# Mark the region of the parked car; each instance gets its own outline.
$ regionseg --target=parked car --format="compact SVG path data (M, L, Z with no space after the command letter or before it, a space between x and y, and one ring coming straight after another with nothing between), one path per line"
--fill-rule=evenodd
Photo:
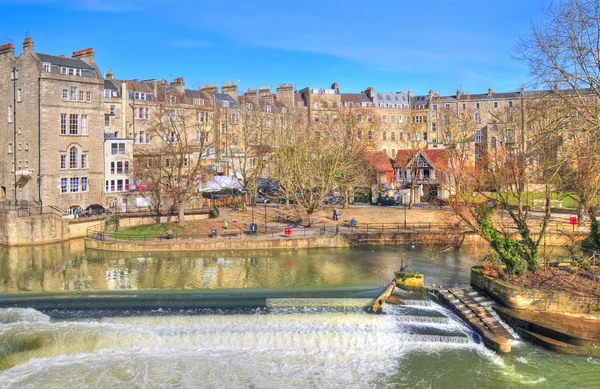
M284 204L286 203L286 199L285 197L281 197L278 199L278 203L280 204ZM297 201L293 198L289 198L289 204L295 204L296 202Z
M383 197L379 197L377 201L377 204L381 206L391 206L400 205L400 201L388 196L381 196Z
M255 198L254 197L254 202L255 204L259 204L270 203L271 201L271 199L261 194L257 194Z
M343 205L344 201L344 196L335 196L332 194L330 194L325 198L324 203L326 205Z

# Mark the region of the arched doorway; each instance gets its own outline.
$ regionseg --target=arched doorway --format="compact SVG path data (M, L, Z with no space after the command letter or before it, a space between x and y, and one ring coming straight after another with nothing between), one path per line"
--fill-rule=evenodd
M6 187L4 186L0 186L0 201L2 201L2 202L6 200Z

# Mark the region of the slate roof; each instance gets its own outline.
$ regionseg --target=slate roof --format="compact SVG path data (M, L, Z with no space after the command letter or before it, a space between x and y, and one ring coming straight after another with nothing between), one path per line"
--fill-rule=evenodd
M366 93L341 93L341 97L342 103L347 102L362 104L363 103L372 103L371 99L368 97Z
M35 54L44 62L50 63L54 65L75 68L93 70L95 69L92 66L81 60L69 58L40 53Z
M127 90L131 92L135 88L135 92L140 92L153 94L153 88L145 83L146 82L141 82L137 80L126 80L124 81L127 85Z
M221 104L226 101L229 102L229 107L234 108L239 108L239 104L238 103L233 97L228 94L222 93L214 93L213 96L214 96L217 103L217 105L222 106Z
M104 89L116 90L117 92L119 89L119 88L115 82L115 80L108 79L104 79Z
M375 94L373 101L378 108L382 104L389 104L398 105L402 104L403 105L408 104L408 94L402 92L396 93L379 93L379 92Z
M428 106L430 102L429 95L417 95L419 96L414 96L411 98L410 105L414 107L415 106L420 105L424 107L424 108L428 107Z

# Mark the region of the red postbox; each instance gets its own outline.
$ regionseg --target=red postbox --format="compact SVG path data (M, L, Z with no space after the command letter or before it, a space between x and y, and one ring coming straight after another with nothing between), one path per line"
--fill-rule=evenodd
M291 236L292 234L292 228L284 228L284 234L287 236Z
M575 225L578 224L578 217L576 216L571 216L570 219L570 224L571 224L573 228L573 231L574 233Z

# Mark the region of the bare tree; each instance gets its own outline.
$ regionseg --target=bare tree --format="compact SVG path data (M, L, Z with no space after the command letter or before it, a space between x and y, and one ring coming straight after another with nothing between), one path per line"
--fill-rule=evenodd
M544 9L545 15L543 21L532 24L532 32L530 36L521 38L517 46L517 58L527 64L534 79L534 85L545 87L551 91L554 98L562 100L569 112L569 117L563 130L565 157L561 179L562 188L574 192L573 198L577 201L581 212L586 211L592 222L591 239L600 249L600 227L597 220L599 207L598 200L600 187L598 183L595 168L598 164L598 153L600 142L597 135L600 129L600 41L600 3L595 0L567 0L550 4Z
M255 197L257 193L259 180L265 172L270 156L273 151L273 145L276 134L282 125L287 125L287 115L277 112L274 106L261 105L258 101L249 102L244 100L234 118L229 134L230 139L228 143L230 146L228 152L229 167L236 177L241 177L243 187ZM244 210L247 204L244 200Z
M449 148L449 162L446 185L451 186L454 194L451 204L460 221L479 233L483 238L487 240L494 251L494 257L507 267L508 272L515 274L536 270L539 265L539 249L547 230L550 214L550 201L552 191L563 165L560 156L560 149L566 115L562 105L555 99L537 101L528 108L527 151L521 152L519 148L506 149L500 146L499 142L488 149L484 149L477 166L464 163L464 153L457 148ZM528 203L529 186L534 184L542 185L544 197L542 216L537 218L529 212ZM510 223L501 223L497 218L502 218L506 213L509 217Z
M361 128L354 125L351 116L336 117L317 122L295 121L294 125L283 128L277 139L278 140L271 163L272 174L280 183L284 196L290 196L306 213L308 218L307 225L312 225L312 215L321 205L325 199L334 188L344 182L344 177L350 178L363 160L363 156L368 144Z
M178 213L178 222L181 226L185 220L185 208L187 203L198 195L198 183L207 181L215 174L211 166L214 161L214 144L211 140L212 136L209 123L204 119L205 111L180 104L161 102L155 105L152 115L152 121L146 129L152 139L153 147L137 156L135 176L140 180L149 183L156 204L162 203L166 197L170 199Z

